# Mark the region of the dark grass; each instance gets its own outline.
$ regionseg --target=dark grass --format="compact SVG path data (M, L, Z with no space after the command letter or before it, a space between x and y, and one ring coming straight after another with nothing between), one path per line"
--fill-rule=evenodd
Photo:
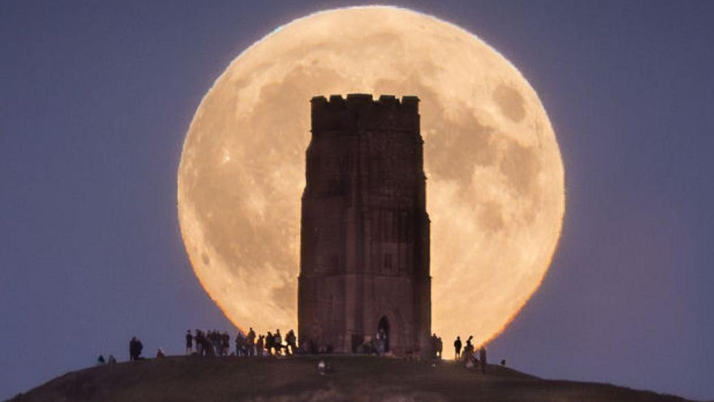
M224 358L172 357L90 368L66 374L11 400L16 402L50 401L67 402L101 401L174 402L213 401L219 402L250 401L259 402L308 401L312 402L335 401L617 401L685 401L680 398L604 384L544 380L504 367L490 366L486 375L452 362L433 363L363 356L305 356L293 358ZM323 358L334 370L321 376L316 365Z

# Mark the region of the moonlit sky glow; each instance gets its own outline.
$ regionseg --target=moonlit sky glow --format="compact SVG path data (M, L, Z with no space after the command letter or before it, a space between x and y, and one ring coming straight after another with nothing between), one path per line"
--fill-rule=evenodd
M460 28L423 14L393 7L361 7L321 12L295 21L250 47L232 62L203 99L188 130L178 174L178 213L185 245L198 279L231 321L245 331L249 326L263 332L279 326L296 327L300 200L305 183L305 152L310 138L309 101L316 94L356 93L415 95L419 97L427 186L427 208L431 219L432 331L449 340L468 331L478 346L492 339L513 319L539 285L549 265L559 237L564 209L563 166L550 122L535 92L511 64L478 38Z
M355 2L294 0L183 2L58 2L46 0L6 0L0 2L0 327L4 336L0 356L0 399L6 399L68 371L91 366L99 354L113 354L126 361L128 339L137 334L152 355L159 346L171 354L181 353L187 328L233 328L197 281L184 249L176 213L176 176L185 135L202 98L237 54L283 24L317 11L347 6ZM648 0L581 2L562 0L463 1L399 0L395 5L423 12L465 28L495 48L517 67L538 95L556 132L566 172L567 211L556 255L543 283L513 323L490 345L489 356L495 361L505 357L512 367L543 377L606 382L704 400L714 400L714 308L714 247L714 185L714 134L714 101L713 2ZM236 155L219 154L229 165Z

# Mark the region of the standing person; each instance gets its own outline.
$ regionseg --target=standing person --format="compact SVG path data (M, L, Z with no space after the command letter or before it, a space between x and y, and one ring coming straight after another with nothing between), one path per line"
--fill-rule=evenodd
M223 356L228 356L230 347L230 336L228 332L229 331L224 331L224 332L221 336L221 343L222 351L221 349L222 355Z
M142 343L135 336L131 339L129 347L130 351L130 361L135 361L140 359L140 357L143 347Z
M207 330L204 337L205 341L204 346L205 351L207 355L214 356L216 351L215 346L213 331L211 330Z
M487 353L485 345L482 345L479 350L479 358L482 375L486 375L487 357Z
M287 344L286 351L286 355L288 352L288 347L289 349L289 354L292 355L296 352L297 348L296 341L296 337L294 331L291 329L286 335L286 340Z
M466 346L464 347L463 354L464 354L469 358L475 358L475 356L473 356L474 351L474 347L472 343L473 336L472 335L467 339Z
M262 335L261 334L258 338L258 340L256 346L256 352L258 357L263 357L264 349L264 336Z
M215 349L213 343L209 337L210 331L205 332L207 333L201 332L201 342L202 356L211 357L215 357Z
M216 330L213 330L212 333L211 339L213 348L215 353L215 356L222 356L222 338L220 332Z
M198 329L196 329L194 339L196 347L196 352L198 356L203 356L204 354L203 346L204 336L202 331Z
M186 342L186 355L189 356L193 353L193 336L191 332L191 330L187 330L187 332L185 336Z
M455 360L459 360L461 357L462 342L459 335L457 338L454 343L455 351Z
M283 346L282 341L282 337L279 329L276 329L276 332L274 336L274 346L276 349L276 355L281 355Z
M442 359L443 345L442 338L438 337L437 338L437 358L441 360Z
M255 356L256 353L255 348L256 334L253 329L254 328L250 327L249 332L247 336L248 356Z
M264 343L265 341L265 349L267 349L269 355L272 355L273 353L274 336L273 335L270 331L268 331L265 338Z
M239 356L244 356L244 353L245 341L240 330L239 330L236 336L235 341L236 352L236 356L241 357Z

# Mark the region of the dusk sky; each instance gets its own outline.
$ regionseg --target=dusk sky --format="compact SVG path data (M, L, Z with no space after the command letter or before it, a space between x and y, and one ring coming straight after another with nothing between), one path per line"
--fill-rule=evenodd
M185 329L234 329L203 290L191 268L180 237L176 206L176 177L183 141L196 108L214 81L242 50L283 24L316 11L364 3L337 1L130 1L74 2L7 0L0 2L0 334L0 399L7 399L64 373L93 365L98 355L113 354L122 361L128 360L128 341L134 334L142 339L148 356L161 347L169 354L183 353ZM703 400L714 400L714 77L714 1L439 1L398 1L391 4L430 14L458 25L480 37L511 61L537 91L554 127L565 166L566 212L561 240L552 265L539 291L505 332L489 345L490 359L543 378L605 382Z

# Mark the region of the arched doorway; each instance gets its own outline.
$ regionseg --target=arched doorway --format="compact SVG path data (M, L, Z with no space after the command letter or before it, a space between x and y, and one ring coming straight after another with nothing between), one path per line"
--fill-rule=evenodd
M378 324L378 329L377 333L380 335L380 339L383 335L384 349L385 353L390 351L390 329L389 322L386 316L383 316L380 320Z

